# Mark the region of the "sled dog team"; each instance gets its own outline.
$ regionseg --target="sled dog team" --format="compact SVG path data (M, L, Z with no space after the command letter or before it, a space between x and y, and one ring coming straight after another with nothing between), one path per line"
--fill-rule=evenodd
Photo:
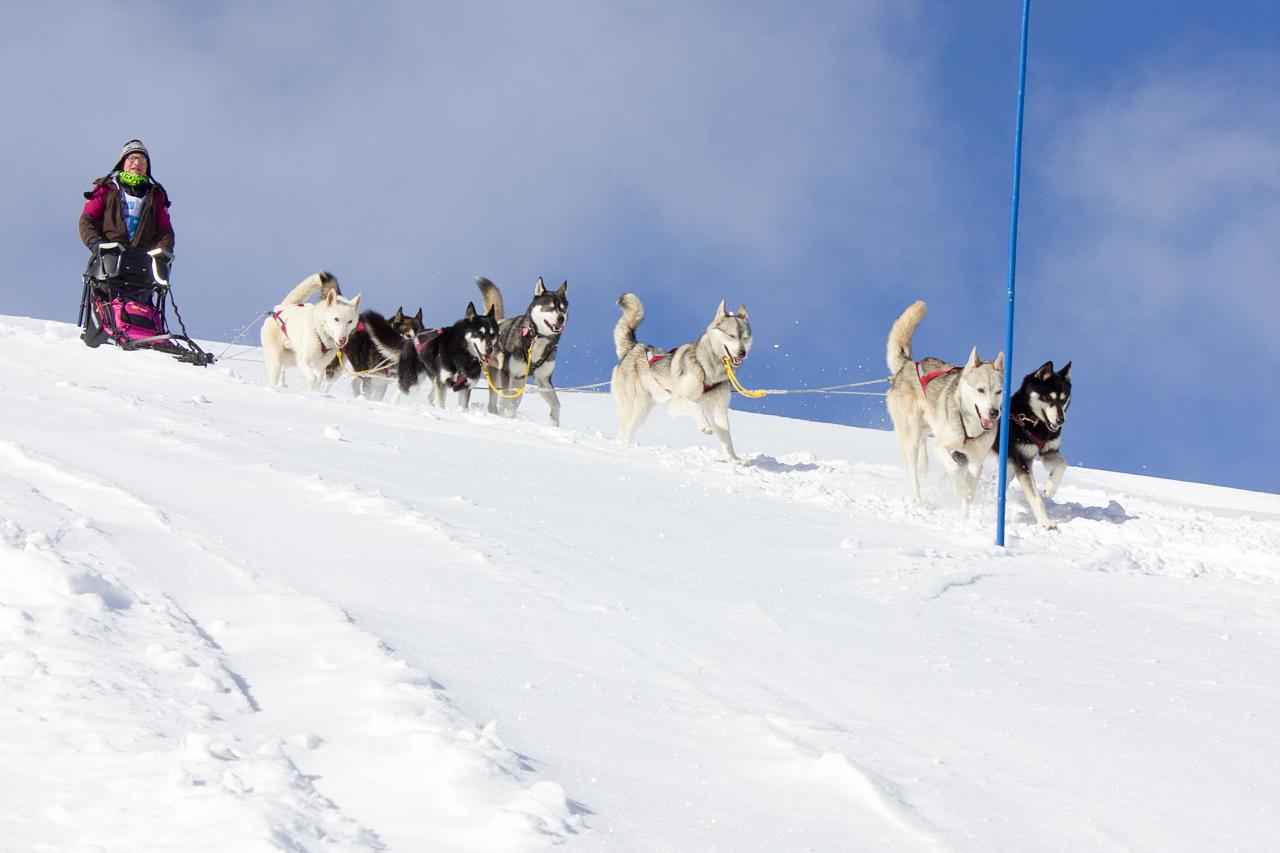
M478 277L483 313L470 301L462 319L445 328L425 329L421 310L409 317L401 307L390 319L374 311L360 311L361 294L347 299L330 273L322 271L300 282L269 314L260 331L269 383L279 387L286 365L296 365L312 389L325 386L344 368L353 376L352 393L379 400L394 381L393 402L429 381L433 405L443 408L447 390L456 392L460 406L467 409L473 387L489 386L488 412L514 417L525 385L531 378L549 407L551 424L559 425L560 406L553 380L557 350L568 314L567 282L550 291L539 277L527 310L521 315L505 318L502 294L492 281ZM912 502L921 503L919 478L927 467L926 436L932 433L934 453L959 496L961 517L967 517L985 457L997 454L1003 387L1004 353L989 361L980 360L976 345L960 367L937 358L913 359L912 339L925 314L925 303L919 300L906 308L890 328L885 356L891 373L887 404L907 471ZM666 404L672 414L690 414L702 432L717 437L729 462L740 464L729 430L730 370L740 366L751 348L751 327L745 305L730 314L721 300L709 325L699 338L669 351L638 342L635 331L646 316L638 296L626 292L617 300L622 312L613 332L618 363L612 370L611 391L620 417L618 439L629 443L656 403ZM1056 372L1051 361L1026 376L1010 402L1009 475L1019 483L1040 527L1055 529L1030 471L1038 456L1049 472L1043 496L1052 498L1068 465L1058 451L1071 395L1070 362Z

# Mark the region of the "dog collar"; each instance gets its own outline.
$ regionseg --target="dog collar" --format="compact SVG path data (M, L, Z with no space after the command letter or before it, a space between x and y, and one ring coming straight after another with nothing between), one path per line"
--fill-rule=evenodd
M1038 452L1042 452L1049 438L1042 438L1031 430L1039 425L1041 421L1033 415L1019 414L1012 418L1013 422L1022 428L1022 432L1036 445Z

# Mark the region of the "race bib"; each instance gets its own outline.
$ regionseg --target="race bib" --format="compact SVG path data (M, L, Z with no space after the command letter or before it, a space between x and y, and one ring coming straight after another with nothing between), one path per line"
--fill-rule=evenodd
M143 197L134 197L128 194L122 192L121 197L123 201L124 209L124 216L129 238L131 241L135 233L139 220L144 199Z

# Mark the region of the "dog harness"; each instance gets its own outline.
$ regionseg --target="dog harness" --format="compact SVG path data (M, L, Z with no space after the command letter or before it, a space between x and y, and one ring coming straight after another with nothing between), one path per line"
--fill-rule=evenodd
M417 333L413 339L416 352L420 354L427 344L444 332L442 328L425 329Z
M533 339L527 342L526 356L528 356L535 341L540 337L550 338L551 342L544 351L543 355L538 361L529 363L526 376L531 375L548 361L554 358L559 343L559 335L541 335L534 326L521 324L520 329L521 338L528 338L531 334Z
M415 335L413 341L416 351L419 355L426 346L443 332L443 328L437 328L435 329L425 329ZM470 378L465 371L461 371L451 385L452 389L456 391L460 390L465 387L470 382Z
M282 332L287 339L289 337L286 322L281 318L282 311L273 311L270 315L280 326ZM327 354L328 349L321 339L320 344L322 354ZM294 307L303 307L303 303L299 303Z
M675 351L667 352L655 350L650 350L648 357L648 364L652 365L658 361L671 355ZM703 388L703 393L706 393L724 384L725 380L712 384L708 384L704 383Z
M927 391L927 384L936 378L962 370L962 367L952 367L948 369L934 371L927 373L922 373L922 362L916 362L917 372L920 383L923 391Z
M933 371L926 373L922 373L922 362L916 362L917 372L919 380L921 384L922 392L927 392L927 384L936 378L963 370L963 367L955 366L942 370ZM965 437L965 443L975 440L979 436L969 436L962 416L961 424ZM982 430L978 435L984 434L987 430Z

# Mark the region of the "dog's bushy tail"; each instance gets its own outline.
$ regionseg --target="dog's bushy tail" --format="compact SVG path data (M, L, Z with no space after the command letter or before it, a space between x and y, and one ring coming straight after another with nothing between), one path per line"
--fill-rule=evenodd
M404 346L405 340L386 318L374 311L361 312L360 318L365 330L381 355L394 363L399 361Z
M623 358L637 343L635 331L644 318L644 309L639 299L635 294L628 292L619 297L617 304L622 308L622 314L615 327L614 334L615 350L619 359Z
M495 284L485 277L476 277L476 283L482 295L484 307L482 313L487 313L491 308L495 310L495 320L501 322L504 318L504 308L501 293Z
M337 280L329 271L321 270L305 279L292 289L278 304L282 306L300 304L306 301L307 297L315 293L326 294L331 290L337 295L342 295Z
M886 359L890 372L895 375L906 364L912 361L912 339L915 331L925 315L927 305L922 301L916 301L905 309L892 326L887 341Z

